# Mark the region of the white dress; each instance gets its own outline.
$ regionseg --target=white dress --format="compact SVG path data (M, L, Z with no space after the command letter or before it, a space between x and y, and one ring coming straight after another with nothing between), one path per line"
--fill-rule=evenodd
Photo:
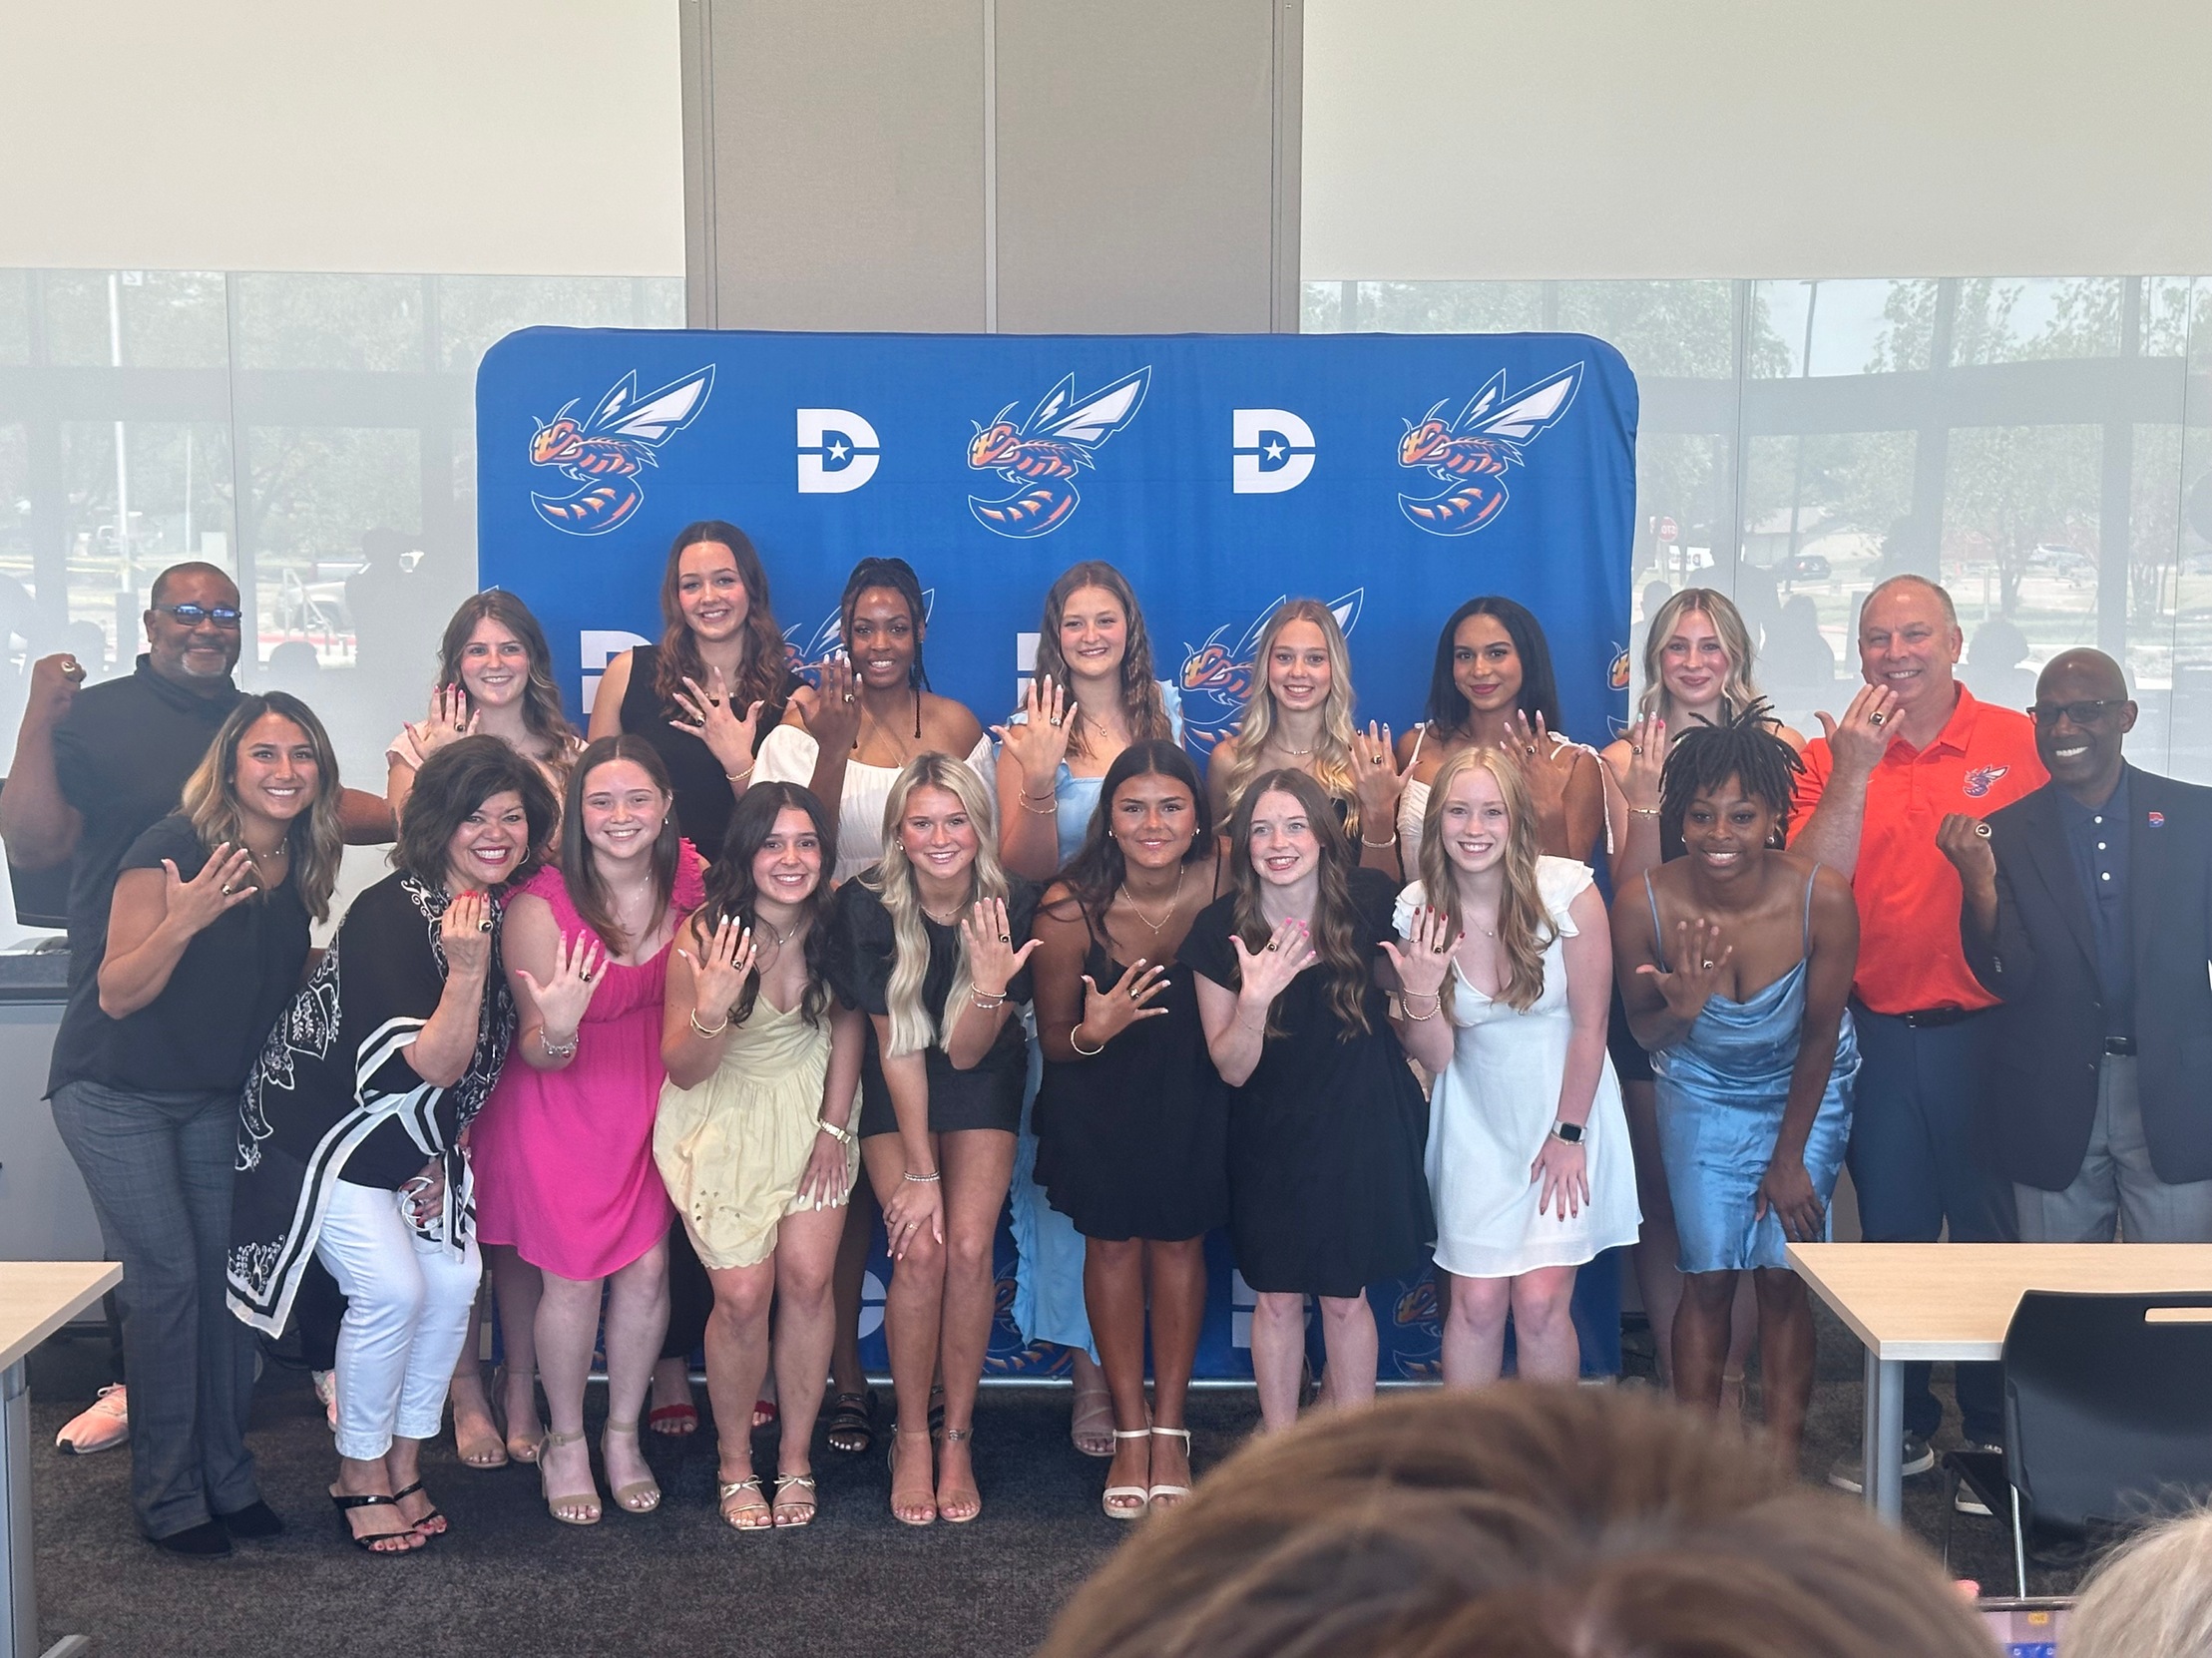
M902 767L870 765L848 759L844 772L838 808L838 838L832 881L840 883L880 860L884 844L883 815L890 789ZM754 783L778 781L807 786L812 779L819 747L812 735L795 724L781 724L768 734L755 754ZM986 731L965 760L991 794L996 780L993 741Z
M1584 1134L1590 1200L1579 1215L1561 1221L1555 1209L1538 1214L1542 1185L1529 1175L1556 1116L1571 1032L1562 939L1579 933L1569 915L1570 902L1594 881L1588 865L1545 855L1538 860L1538 886L1557 934L1545 951L1543 993L1525 1014L1484 996L1455 974L1451 1015L1457 1026L1454 1055L1432 1090L1426 1167L1437 1224L1436 1265L1451 1273L1482 1278L1510 1277L1543 1267L1577 1266L1608 1248L1636 1242L1641 1219L1621 1095L1609 1057L1603 1060ZM1425 888L1415 881L1400 894L1394 923L1401 937L1411 936L1414 910L1425 901Z

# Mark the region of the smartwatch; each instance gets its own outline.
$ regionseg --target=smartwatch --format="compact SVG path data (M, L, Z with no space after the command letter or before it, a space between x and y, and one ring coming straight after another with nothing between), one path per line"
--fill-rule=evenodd
M1555 1120L1550 1129L1551 1135L1564 1143L1578 1145L1584 1140L1584 1125Z

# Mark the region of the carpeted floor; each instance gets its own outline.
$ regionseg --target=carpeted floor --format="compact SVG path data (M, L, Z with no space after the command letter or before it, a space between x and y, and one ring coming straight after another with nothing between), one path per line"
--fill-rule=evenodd
M636 1519L613 1510L598 1528L565 1528L545 1515L533 1469L472 1472L455 1462L448 1440L425 1455L428 1487L453 1520L454 1533L415 1556L376 1559L339 1544L325 1490L333 1468L329 1436L303 1374L271 1368L258 1393L253 1442L267 1498L292 1524L287 1536L209 1562L181 1562L141 1542L128 1517L128 1452L74 1458L52 1452L52 1436L105 1379L105 1342L56 1339L31 1361L38 1588L44 1640L88 1634L96 1653L144 1658L317 1658L323 1654L408 1654L408 1658L706 1654L897 1658L1032 1651L1061 1603L1124 1533L1098 1509L1105 1465L1071 1450L1066 1391L990 1392L980 1412L976 1461L987 1508L974 1525L908 1530L889 1517L883 1448L858 1459L817 1453L822 1513L808 1531L740 1537L715 1517L712 1421L688 1441L654 1441L652 1455L667 1497L660 1513ZM1839 1324L1822 1324L1822 1372L1803 1463L1811 1478L1857 1446L1861 1350ZM1257 1412L1248 1393L1200 1394L1191 1410L1198 1469L1217 1464L1248 1433ZM1953 1554L1958 1572L2009 1593L2009 1537L1993 1520L1960 1517ZM1943 1506L1937 1478L1907 1481L1907 1524L1934 1546ZM2030 1569L2031 1593L2069 1593L2074 1575Z

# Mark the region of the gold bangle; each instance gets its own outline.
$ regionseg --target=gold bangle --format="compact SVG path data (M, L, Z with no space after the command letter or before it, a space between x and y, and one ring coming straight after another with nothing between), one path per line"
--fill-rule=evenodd
M724 771L725 780L735 782L740 781L749 776L756 767L750 763L744 769L733 773Z
M1022 809L1034 815L1047 816L1057 816L1057 797L1048 797L1054 803L1043 806L1032 805L1027 791L1023 791L1020 796L1020 804Z
M1416 1023L1425 1022L1436 1017L1441 1010L1441 993L1412 993L1400 991L1400 1009L1406 1019ZM1415 1014L1408 1005L1408 998L1424 998L1432 1002L1432 1008L1428 1014Z
M848 1146L856 1142L856 1137L850 1129L842 1125L829 1122L827 1119L818 1119L817 1124L818 1129L831 1135L839 1143Z
M1090 1049L1084 1049L1077 1037L1077 1033L1082 1029L1081 1022L1071 1030L1069 1038L1071 1047L1080 1055L1086 1057L1095 1056L1103 1051L1106 1044L1103 1039L1097 1047Z
M1643 808L1630 806L1629 810L1634 815L1641 815L1655 817L1662 816L1661 808Z
M687 1015L692 1031L701 1038L712 1039L720 1036L728 1029L729 1019L726 1014L719 1025L711 1029L702 1025L695 1008Z

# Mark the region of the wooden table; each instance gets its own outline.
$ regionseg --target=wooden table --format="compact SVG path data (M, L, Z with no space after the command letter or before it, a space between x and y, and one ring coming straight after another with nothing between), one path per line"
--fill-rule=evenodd
M29 1417L25 1358L34 1348L121 1281L121 1265L104 1262L0 1262L0 1658L35 1658L40 1651L33 1567ZM72 1637L53 1648L55 1655L83 1646L80 1638Z
M1788 1254L1796 1271L1866 1346L1863 1496L1883 1517L1895 1525L1902 1515L1903 1364L1918 1361L1997 1361L2012 1314L2025 1290L2117 1293L2212 1292L2212 1245L2034 1244L1789 1244Z

